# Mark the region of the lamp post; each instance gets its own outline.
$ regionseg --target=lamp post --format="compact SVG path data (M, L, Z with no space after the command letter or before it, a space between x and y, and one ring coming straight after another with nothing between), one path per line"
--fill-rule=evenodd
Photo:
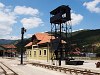
M22 33L21 40L21 64L23 64L23 50L24 46L23 48L23 42L24 34L26 31L26 30L23 26L21 29L21 35Z

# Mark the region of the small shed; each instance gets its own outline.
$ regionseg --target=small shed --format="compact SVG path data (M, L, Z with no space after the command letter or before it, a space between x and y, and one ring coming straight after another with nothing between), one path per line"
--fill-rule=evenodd
M17 50L16 51L17 47L16 47L12 44L3 44L5 45L0 45L0 56L3 56L12 57L16 56Z

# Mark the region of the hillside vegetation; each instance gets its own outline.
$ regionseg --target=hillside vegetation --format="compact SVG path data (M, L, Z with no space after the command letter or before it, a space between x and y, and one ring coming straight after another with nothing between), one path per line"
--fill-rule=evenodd
M82 44L92 44L98 42L100 42L100 29L95 29L97 30L85 30L77 31L72 33L73 37L72 35L72 40L74 40Z
M72 33L72 43L76 43L81 47L84 45L91 45L97 42L100 42L100 29L95 29L97 30L83 30L77 31ZM13 44L19 49L17 49L19 53L21 45L21 40L11 40L1 39L0 42L0 44ZM28 39L24 39L23 45L25 46L25 45L31 41L31 38L26 38ZM64 37L65 35L64 34L64 32L62 36ZM100 48L98 48L99 52L100 50L99 51ZM48 31L48 33L49 33L49 32ZM64 38L64 39L65 39L66 38Z

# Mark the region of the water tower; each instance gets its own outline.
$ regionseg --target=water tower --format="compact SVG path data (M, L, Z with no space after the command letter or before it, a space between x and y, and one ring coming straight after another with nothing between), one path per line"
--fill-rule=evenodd
M69 60L69 56L71 55L67 54L70 52L71 48L71 35L72 31L71 22L71 12L70 14L71 8L69 6L63 5L61 6L59 6L59 7L55 9L50 12L50 18L51 28L51 32L52 36L55 36L55 39L51 37L51 48L54 52L54 54L52 54L52 59L59 60L59 65L61 65L61 60Z
M83 65L84 61L75 60L71 57L70 53L72 52L72 39L71 41L72 33L71 18L71 11L70 13L71 9L69 6L63 5L61 6L60 6L57 8L51 11L50 14L51 18L50 16L51 30L51 36L52 34L51 40L51 51L55 52L54 53L53 55L52 53L52 58L50 59L55 60L59 60L59 66L61 65L61 61L63 60L66 61L66 64L71 65ZM53 38L52 37L55 36L55 39Z

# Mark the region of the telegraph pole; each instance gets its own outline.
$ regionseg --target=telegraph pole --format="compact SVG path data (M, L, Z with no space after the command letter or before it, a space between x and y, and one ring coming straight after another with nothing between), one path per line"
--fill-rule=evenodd
M21 60L20 64L23 64L23 47L24 49L23 42L24 34L26 31L26 30L23 26L21 29L21 35L22 33L21 40Z

